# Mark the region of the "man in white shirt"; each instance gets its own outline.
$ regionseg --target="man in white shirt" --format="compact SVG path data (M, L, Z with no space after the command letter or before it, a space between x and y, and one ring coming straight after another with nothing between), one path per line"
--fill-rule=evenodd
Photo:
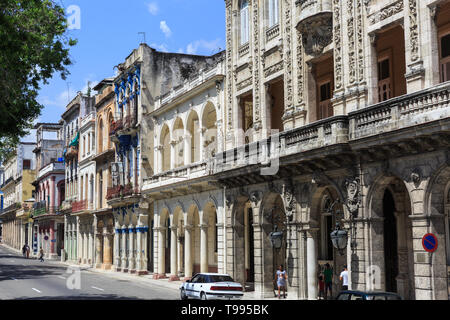
M348 290L348 274L347 265L345 265L343 270L340 275L340 279L342 282L342 290Z

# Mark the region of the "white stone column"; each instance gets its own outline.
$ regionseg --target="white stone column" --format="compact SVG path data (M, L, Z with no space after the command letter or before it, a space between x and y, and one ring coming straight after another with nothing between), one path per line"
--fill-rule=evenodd
M184 137L184 165L187 165L191 163L191 137L189 133L187 133Z
M200 228L200 272L205 273L209 272L208 271L208 226L207 224L203 224L199 226Z
M191 237L193 229L193 226L189 225L186 225L185 228L185 276L185 280L192 278L193 269L192 260L192 237Z
M136 230L136 270L138 274L142 271L142 233L143 231L142 226L138 226Z
M165 244L166 238L165 240L166 234L166 230L168 230L164 227L161 227L157 230L159 230L158 244L158 278L165 278Z
M121 270L122 272L126 272L128 271L127 258L127 236L128 238L127 230L126 226L122 226L122 242L121 249L122 247L121 262Z
M148 227L144 227L144 231L142 233L142 242L143 246L142 253L142 271L146 273L148 268L148 258L147 254L148 250L147 242L148 232Z
M175 167L175 161L176 157L175 156L175 149L176 151L175 144L176 146L176 141L172 140L170 143L170 169L174 169Z
M129 253L128 257L129 263L129 272L133 272L136 270L135 261L135 257L134 238L135 234L134 233L134 226L132 225L130 225L128 230L129 232Z
M318 261L317 263L316 244L316 240L317 230L309 229L307 236L307 273L308 295L308 300L317 300L317 267Z
M171 229L171 252L170 250L171 258L171 271L170 280L172 281L179 280L177 272L178 267L177 246L177 230L178 226L176 225L172 225L170 229Z
M121 252L120 248L121 232L120 226L117 223L116 225L114 241L114 267L115 271L119 271L117 270L120 269L121 265Z
M200 143L199 150L199 160L201 161L205 160L204 153L204 133L206 130L206 128L203 128L201 123L199 121L199 145Z

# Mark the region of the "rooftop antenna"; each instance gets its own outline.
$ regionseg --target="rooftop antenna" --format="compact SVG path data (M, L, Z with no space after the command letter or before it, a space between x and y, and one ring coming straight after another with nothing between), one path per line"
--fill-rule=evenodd
M138 32L138 34L142 34L144 39L144 42L142 43L146 43L146 33L144 32Z

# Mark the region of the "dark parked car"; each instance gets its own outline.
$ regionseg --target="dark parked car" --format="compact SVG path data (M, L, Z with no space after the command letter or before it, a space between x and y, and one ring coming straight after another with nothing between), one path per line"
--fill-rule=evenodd
M356 291L349 290L345 291L341 291L337 297L336 300L402 300L402 297L396 293L386 292L370 292Z

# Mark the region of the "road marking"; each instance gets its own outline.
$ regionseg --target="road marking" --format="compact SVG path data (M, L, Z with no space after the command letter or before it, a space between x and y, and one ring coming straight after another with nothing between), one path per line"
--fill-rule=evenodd
M15 261L14 260L10 260L10 262L14 263Z
M37 290L39 289L33 288L31 289L39 293L41 293L41 291Z
M97 287L92 286L91 288L102 291L103 291L105 290Z
M62 276L56 276L61 279L66 280L66 278Z

